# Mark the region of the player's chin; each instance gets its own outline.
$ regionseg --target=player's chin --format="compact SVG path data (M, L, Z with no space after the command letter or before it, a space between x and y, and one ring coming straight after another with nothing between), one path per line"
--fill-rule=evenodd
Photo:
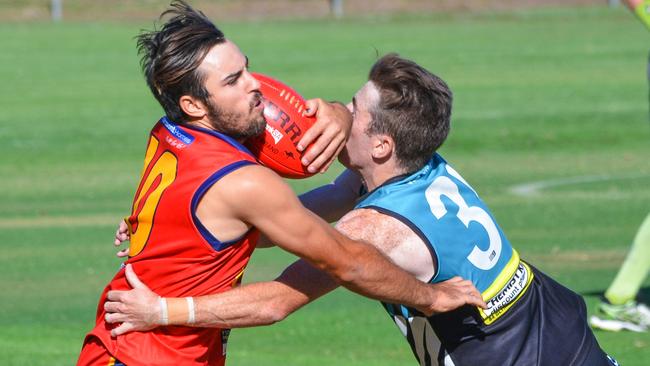
M257 136L261 134L265 131L266 124L266 120L265 120L263 115L259 115L255 116L255 115L251 118L248 130L246 132L247 137L252 137Z
M341 164L347 168L350 168L350 158L347 150L347 146L342 149L338 156L338 160Z

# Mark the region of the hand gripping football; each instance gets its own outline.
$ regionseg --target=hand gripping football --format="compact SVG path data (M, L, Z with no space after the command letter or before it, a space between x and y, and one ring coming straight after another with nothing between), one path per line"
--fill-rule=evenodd
M297 145L306 130L313 125L316 118L304 116L305 106L305 100L291 88L283 83L270 77L256 73L252 74L261 83L260 90L263 96L264 114L267 123L265 133L247 140L246 145L261 163L284 177L291 178L305 178L314 175L308 171L301 163L302 152L297 151Z

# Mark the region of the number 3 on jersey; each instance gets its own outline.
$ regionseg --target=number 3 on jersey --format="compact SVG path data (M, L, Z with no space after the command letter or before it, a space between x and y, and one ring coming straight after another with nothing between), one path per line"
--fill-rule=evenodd
M139 254L143 250L147 243L151 231L156 210L163 193L168 186L172 184L176 177L177 167L177 157L167 150L160 154L158 152L159 141L152 136L149 143L145 156L144 168L139 187L134 200L131 216L127 220L130 233L130 245L129 256L133 257ZM156 160L153 156L157 156Z
M484 251L475 245L467 258L475 267L484 270L489 270L496 264L500 256L502 245L502 240L496 225L487 212L480 207L476 206L469 206L460 193L457 185L449 178L445 176L438 176L427 189L425 195L431 211L436 218L440 219L447 213L447 209L441 199L443 195L458 206L458 210L457 217L468 229L471 222L475 222L481 225L488 234L489 242L489 247ZM447 171L453 176L457 175L454 170L447 166ZM460 176L456 177L464 182Z

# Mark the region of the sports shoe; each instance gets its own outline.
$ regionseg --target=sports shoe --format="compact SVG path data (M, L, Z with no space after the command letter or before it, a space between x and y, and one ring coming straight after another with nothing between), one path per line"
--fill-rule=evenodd
M636 332L645 332L649 330L650 326L650 308L643 304L633 301L629 301L622 305L614 305L602 300L597 309L597 315L590 316L590 323L592 327L608 331L613 331L628 330Z

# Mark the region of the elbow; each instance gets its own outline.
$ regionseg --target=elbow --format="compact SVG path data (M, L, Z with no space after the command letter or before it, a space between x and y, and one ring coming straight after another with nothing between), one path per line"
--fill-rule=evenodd
M271 325L286 319L291 312L288 307L284 306L281 304L276 303L272 303L261 309L259 316L261 317L260 321L260 325Z
M351 256L344 262L340 262L335 266L324 266L323 270L329 273L337 283L347 288L354 289L356 285L363 281L364 271L362 263L356 256Z
M360 266L351 265L353 266L348 266L343 269L338 270L332 274L335 280L341 285L347 288L352 289L356 288L358 283L362 281L362 272Z

